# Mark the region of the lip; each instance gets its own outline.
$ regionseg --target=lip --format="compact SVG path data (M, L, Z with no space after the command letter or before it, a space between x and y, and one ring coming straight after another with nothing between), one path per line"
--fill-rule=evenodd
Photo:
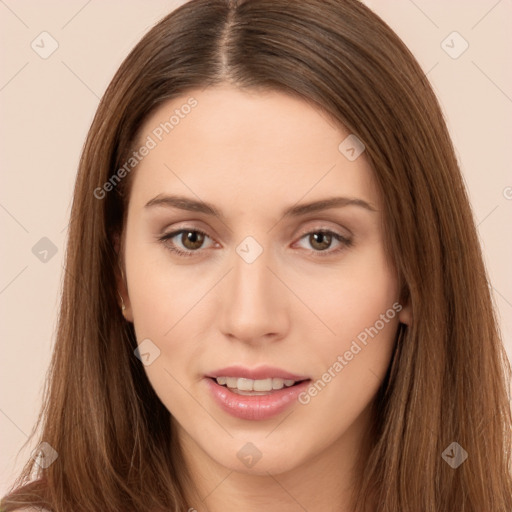
M240 395L231 391L227 387L219 385L213 377L206 377L204 380L211 396L214 402L225 412L236 418L246 420L257 421L270 419L277 416L293 405L298 400L298 396L310 385L311 379L308 379L293 386L272 391L264 395ZM303 380L285 372L281 372L282 375L290 376L291 380ZM228 374L228 376L251 378L244 375ZM218 376L226 375L227 374L223 373Z
M255 380L271 378L281 378L287 380L302 381L310 378L307 376L302 376L288 372L279 368L266 365L255 368L248 368L237 365L222 368L214 371L206 375L206 376L214 379L222 376L244 378Z

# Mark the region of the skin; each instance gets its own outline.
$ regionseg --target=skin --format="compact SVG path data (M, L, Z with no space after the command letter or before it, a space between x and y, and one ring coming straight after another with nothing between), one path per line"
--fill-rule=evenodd
M365 450L365 430L370 419L369 408L388 367L399 322L410 324L409 306L402 309L307 405L296 403L274 419L257 421L237 419L219 409L208 393L203 376L210 371L237 363L250 368L266 364L318 380L350 347L353 340L399 300L396 271L384 252L382 203L365 153L351 162L337 148L349 133L306 101L277 92L251 92L224 85L195 91L164 103L142 126L138 145L192 96L199 102L141 161L134 172L126 226L122 236L124 280L118 285L126 307L125 318L134 324L138 343L149 337L161 353L145 370L153 388L172 415L199 497L190 492L190 506L199 511L289 511L347 511L354 478L353 469L358 453ZM221 219L201 213L158 206L145 209L146 202L161 194L177 194L214 204L226 216ZM375 212L351 205L295 217L281 215L284 208L334 196L360 198L374 207ZM253 263L247 263L235 250L247 236L252 236L264 250ZM181 234L163 243L158 238L181 228L206 231L203 245L190 243ZM250 469L236 455L250 441L263 455ZM311 234L325 228L353 240L348 247L334 238L319 244ZM170 251L171 245L197 252L189 258Z

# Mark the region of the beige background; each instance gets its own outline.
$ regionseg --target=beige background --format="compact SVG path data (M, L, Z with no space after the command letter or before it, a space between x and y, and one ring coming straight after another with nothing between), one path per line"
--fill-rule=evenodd
M0 493L3 494L32 449L31 445L19 452L32 428L40 406L42 388L53 342L71 198L81 148L100 98L123 58L149 28L182 1L74 0L70 1L0 0L1 69L0 74L1 144L2 185L0 191L0 225L3 251L0 278L1 339L0 410ZM445 112L469 191L494 291L507 351L512 357L512 244L511 240L512 182L510 147L512 128L512 67L510 63L512 0L372 0L367 2L399 35L414 53L433 84ZM470 46L456 59L450 58L441 43L455 30ZM33 254L32 247L45 236L57 247L56 254L44 263ZM39 52L52 47L49 36L41 43L40 33L47 31L58 44L58 49L45 60L30 47L33 40ZM465 42L457 36L450 36L443 46L453 54L462 49Z

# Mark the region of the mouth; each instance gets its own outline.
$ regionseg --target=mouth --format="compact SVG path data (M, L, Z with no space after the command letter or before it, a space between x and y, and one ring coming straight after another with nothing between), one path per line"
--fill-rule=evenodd
M224 412L238 419L251 420L263 420L270 419L282 413L296 402L299 394L305 390L311 381L311 378L293 374L276 368L264 367L252 370L240 367L229 367L205 376L204 380L207 386L210 396L215 404Z
M251 396L258 396L271 394L284 388L290 388L310 379L297 380L274 377L263 379L255 379L221 376L220 377L212 378L219 386L222 386L228 389L232 392L240 395Z

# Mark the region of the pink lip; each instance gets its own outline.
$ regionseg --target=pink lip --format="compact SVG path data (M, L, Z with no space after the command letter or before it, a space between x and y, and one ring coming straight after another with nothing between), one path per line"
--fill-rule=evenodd
M310 381L304 381L291 387L273 391L266 395L240 395L231 391L226 387L220 385L214 380L210 378L204 379L215 402L220 406L222 410L237 418L248 420L264 420L269 419L280 414L294 403L297 399L299 394L309 386Z
M258 379L277 378L281 378L287 380L299 381L308 379L310 377L293 374L278 368L269 366L262 366L255 368L246 368L236 365L231 366L216 370L206 375L206 377L214 378L224 376L242 378L246 378L254 380Z
M300 393L304 391L310 384L310 379L304 380L302 378L281 370L273 370L269 373L268 367L257 371L248 371L236 366L223 369L204 379L211 395L216 404L225 412L237 418L248 420L266 420L281 414L296 401ZM303 381L293 386L271 391L264 395L240 395L217 383L214 378L216 376L226 376L259 379L272 377Z

